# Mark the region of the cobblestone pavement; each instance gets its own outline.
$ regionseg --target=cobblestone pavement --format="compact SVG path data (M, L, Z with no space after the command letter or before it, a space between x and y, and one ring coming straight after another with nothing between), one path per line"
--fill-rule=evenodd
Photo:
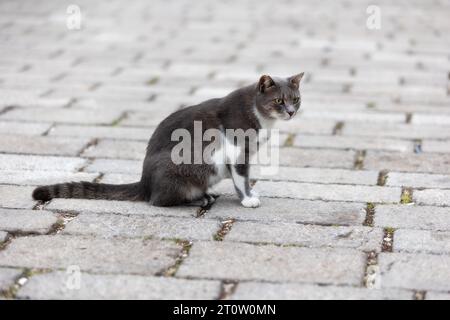
M67 1L2 1L0 5L0 285L1 298L54 298L331 299L450 299L450 29L448 1L369 1L381 10L381 30L366 28L368 1L231 1L71 1L81 7L81 30L67 29ZM305 70L302 113L296 120L282 125L281 169L276 179L258 181L256 187L263 197L260 209L241 208L228 181L222 184L222 195L212 209L200 216L197 207L156 208L144 203L59 199L41 205L30 199L34 185L81 180L121 183L138 180L147 140L158 122L173 111L185 105L220 96L241 85L256 81L261 74L290 75Z

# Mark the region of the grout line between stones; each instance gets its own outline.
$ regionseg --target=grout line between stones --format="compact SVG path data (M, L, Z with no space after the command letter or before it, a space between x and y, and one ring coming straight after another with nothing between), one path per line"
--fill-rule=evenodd
M222 280L221 283L220 294L219 292L218 300L228 300L233 294L236 290L238 285L238 281Z
M366 263L363 281L363 286L369 289L372 289L379 288L380 282L379 284L380 278L380 272L378 264L378 253L375 251L369 251L371 252L366 252Z
M233 218L232 218L225 220L221 221L221 227L213 237L214 241L223 241L223 240L228 233L230 232L232 227L236 220Z

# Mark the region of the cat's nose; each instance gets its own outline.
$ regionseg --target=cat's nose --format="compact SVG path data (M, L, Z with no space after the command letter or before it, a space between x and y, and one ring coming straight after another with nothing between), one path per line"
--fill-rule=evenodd
M288 110L287 112L291 118L295 113L295 111L291 110Z

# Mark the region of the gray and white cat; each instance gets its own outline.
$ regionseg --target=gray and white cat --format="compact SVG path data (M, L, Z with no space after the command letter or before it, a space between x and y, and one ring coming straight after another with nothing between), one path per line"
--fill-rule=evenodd
M140 182L117 185L86 182L72 182L38 187L33 192L33 199L47 201L53 198L73 198L148 201L154 206L175 206L199 200L203 201L204 206L210 206L217 196L211 193L211 187L226 177L231 177L242 205L246 207L258 207L260 203L258 196L251 188L249 178L250 158L255 151L248 148L248 142L241 144L235 141L229 141L225 136L225 130L230 129L255 130L270 129L276 120L289 120L295 116L301 104L299 85L304 73L287 78L271 77L267 75L262 75L257 83L236 90L222 98L214 99L174 112L161 122L154 132L149 142ZM193 134L195 121L201 121L203 132L209 129L216 129L223 133L222 146L215 155L228 152L229 148L236 149L245 160L238 163L224 163L214 162L214 155L211 162L177 164L172 161L171 152L178 142L171 139L173 130L183 128ZM211 142L202 141L203 148ZM197 151L192 149L193 155Z

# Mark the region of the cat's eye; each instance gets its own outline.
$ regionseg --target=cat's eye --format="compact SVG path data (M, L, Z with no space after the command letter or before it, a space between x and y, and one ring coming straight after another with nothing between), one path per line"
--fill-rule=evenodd
M295 104L299 102L300 98L298 97L294 97L293 100L294 105Z
M283 99L279 98L275 99L274 102L278 105L284 104L283 103Z

